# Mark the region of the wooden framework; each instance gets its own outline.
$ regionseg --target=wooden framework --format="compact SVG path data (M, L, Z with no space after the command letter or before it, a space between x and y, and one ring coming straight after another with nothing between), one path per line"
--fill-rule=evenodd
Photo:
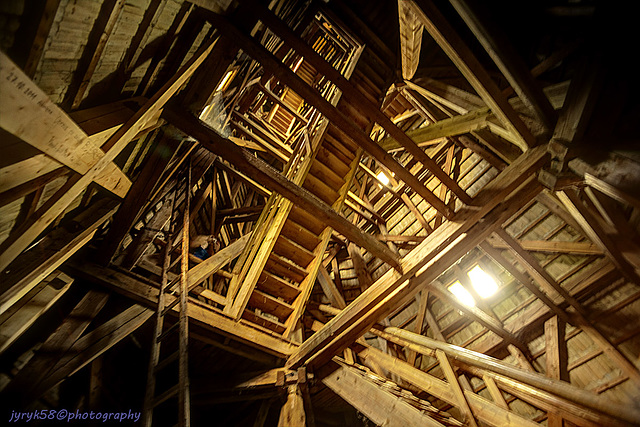
M68 392L59 384L86 367L91 383L86 405L100 409L108 362L128 340L150 352L144 422L151 426L153 407L176 394L180 403L170 414L178 425L203 424L210 404L220 410L222 423L291 426L358 424L357 414L379 425L480 426L638 425L639 419L640 267L640 164L636 155L617 149L636 136L631 125L637 112L629 73L614 74L622 53L604 37L583 53L581 36L561 43L521 16L526 41L500 20L513 11L469 0L380 2L366 7L361 0L321 3L292 0L230 2L153 0L142 6L123 0L107 0L98 5L49 1L32 11L0 12L1 22L20 23L1 28L0 75L0 136L6 158L0 162L0 352L11 364L0 396L18 408ZM577 5L545 10L566 25L561 13L590 15L599 26L608 23L608 14ZM155 385L169 385L157 372L177 361L177 379L159 396ZM495 289L488 293L471 274L479 268ZM162 361L159 342L165 340L179 350ZM73 44L81 46L71 60L60 53ZM155 333L143 326L152 315L157 308ZM590 27L588 18L575 18L582 31ZM541 7L528 5L537 17ZM171 330L181 331L172 343Z

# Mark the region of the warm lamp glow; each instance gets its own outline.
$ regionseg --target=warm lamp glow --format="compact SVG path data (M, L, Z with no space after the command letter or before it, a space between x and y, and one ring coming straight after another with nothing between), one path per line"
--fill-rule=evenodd
M380 171L377 176L377 178L384 186L388 185L390 181L389 179L383 171Z
M448 290L463 304L467 306L475 306L475 301L473 297L468 290L464 288L462 284L458 281L449 286Z
M492 277L483 270L477 265L467 273L471 281L473 287L478 294L481 298L486 298L490 297L496 293L498 289L498 285Z

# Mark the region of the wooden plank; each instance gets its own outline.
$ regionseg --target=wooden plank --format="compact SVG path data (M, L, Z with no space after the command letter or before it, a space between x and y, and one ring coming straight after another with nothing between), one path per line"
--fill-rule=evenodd
M25 253L17 258L15 265L8 273L3 272L3 279L0 288L2 292L0 299L0 313L4 312L32 289L92 238L97 229L112 216L118 205L115 201L102 200L78 215L75 220L79 226L77 231L71 232L63 228L56 229L36 245L32 250Z
M557 116L552 106L533 77L526 64L505 35L501 32L500 27L493 22L488 14L484 13L467 0L450 0L450 2L468 26L521 99L531 110L547 131L553 129Z
M456 66L471 85L510 133L515 137L516 144L524 151L536 145L534 137L508 102L482 65L462 39L445 18L437 7L429 0L413 0L409 5L422 22L425 28Z
M373 360L384 368L428 393L454 406L458 404L452 389L447 383L402 361L373 348L369 347L358 354L366 360ZM496 427L508 426L515 427L533 427L537 424L511 411L504 409L488 400L468 390L464 390L464 394L474 415L480 421Z
M72 80L67 89L63 103L65 105L70 105L72 110L78 108L91 81L93 75L97 67L110 36L121 14L123 8L125 4L125 0L107 0L102 3L98 16L94 22L86 44L73 76Z
M195 301L190 299L188 311L190 319L196 326L201 327L205 330L220 333L278 357L283 358L292 353L297 346L281 338L266 333L242 321L238 322L209 307L198 305ZM121 293L149 307L156 307L159 290L147 283L120 272L93 264L86 264L69 266L75 277L82 277ZM171 303L174 297L168 294L166 302ZM177 313L177 308L174 308L171 313Z
M0 91L4 94L0 100L0 127L80 174L85 174L99 162L103 162L108 174L92 176L99 184L120 197L124 197L131 184L129 180L112 161L103 161L105 155L96 144L76 123L48 98L46 94L17 67L4 53L0 52Z
M185 82L205 59L215 44L215 40L210 40L184 65L180 72L171 79L125 124L116 131L103 146L106 150L103 156L82 176L70 179L63 189L67 191L54 200L50 200L40 209L37 218L27 222L17 229L14 237L8 238L0 247L0 270L4 270L43 230L56 219L77 196L81 194L94 179L120 153L137 133L162 109L165 104ZM4 59L0 64L4 68ZM0 117L5 117L3 113Z
M307 191L289 181L272 167L220 135L201 121L188 113L173 110L164 112L169 121L186 133L191 135L199 141L203 146L234 164L238 169L257 181L261 182L309 212L314 212L315 216L330 226L395 268L399 266L396 256L384 245L371 236L364 233L336 212L329 206Z
M518 242L523 249L527 251L553 253L565 253L587 255L602 255L603 251L599 247L592 243L588 242L571 242L557 241L535 240L518 240ZM503 249L507 249L510 247L505 243L493 238L489 238L488 241L494 248Z
M32 326L34 322L63 296L68 290L73 282L73 279L58 271L54 271L11 307L0 315L0 355L8 348L27 330Z
M489 109L485 107L468 112L464 114L445 119L432 123L420 128L408 131L407 134L420 147L427 145L431 141L439 139L468 133L489 127L489 119L494 116ZM400 143L391 137L387 137L381 140L380 144L385 150L389 151L401 148Z
M332 373L321 380L324 385L328 387L359 411L366 415L374 424L392 427L421 426L443 427L443 425L431 417L422 413L417 409L375 384L366 379L363 375L353 368L346 366L341 366Z

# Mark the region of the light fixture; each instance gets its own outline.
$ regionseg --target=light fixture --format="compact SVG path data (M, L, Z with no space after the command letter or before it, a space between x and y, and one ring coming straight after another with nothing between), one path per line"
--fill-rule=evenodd
M469 291L458 281L457 281L448 287L449 291L463 304L470 307L475 306L475 301L473 297Z
M498 291L498 285L494 279L488 274L478 265L476 265L467 273L471 281L473 287L480 297L485 298L491 297L493 295Z
M388 185L390 181L386 174L382 171L380 171L376 177L384 186Z

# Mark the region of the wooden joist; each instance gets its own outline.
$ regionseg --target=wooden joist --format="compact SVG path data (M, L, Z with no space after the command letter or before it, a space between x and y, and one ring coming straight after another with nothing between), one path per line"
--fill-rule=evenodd
M58 271L54 271L11 307L0 315L0 355L27 330L38 318L38 317L51 308L68 290L73 282L72 278Z
M409 5L420 20L427 31L440 46L487 105L512 135L516 144L524 151L536 145L534 137L508 102L482 65L459 35L444 17L440 11L431 0L411 0Z
M447 223L436 230L420 245L402 259L403 275L391 270L386 273L344 310L300 346L298 350L287 362L287 366L296 367L312 359L317 363L326 362L334 354L353 342L364 333L377 321L394 309L395 305L406 298L410 298L418 291L421 284L435 280L448 266L473 247L477 245L487 232L498 226L519 209L520 203L539 191L535 184L527 185L533 181L533 174L547 157L543 149L537 148L532 150L512 164L490 183L485 188L477 197L485 202L483 208L463 220ZM524 183L524 189L513 192ZM477 222L484 218L479 226Z
M405 7L404 2L400 0L398 4L400 35L400 40L402 68L402 75L403 79L410 80L414 75L418 67L419 63L421 49L423 28L409 7Z
M190 298L188 312L190 319L196 326L201 327L208 331L220 333L283 359L292 353L297 346L281 338L273 336L258 329L243 321L237 322L217 311L199 304ZM74 277L82 277L107 287L123 294L149 307L153 307L157 304L158 288L124 273L92 264L85 263L81 266L77 265L69 266L69 270L73 273ZM175 297L168 295L167 302L171 303ZM172 312L177 314L177 308L173 307Z
M334 372L322 379L322 383L340 396L359 411L366 415L370 420L379 425L399 427L418 426L443 427L441 423L390 393L369 380L354 368L342 364Z
M105 154L100 149L102 138L91 138L61 109L51 101L45 93L18 68L5 54L0 52L0 90L3 94L0 103L0 127L78 173L85 174L99 162L104 162L105 172L100 174L98 170L94 176L96 181L107 189L120 197L125 196L131 184L129 180L115 164L103 161Z
M174 110L164 112L170 122L195 138L206 148L226 159L247 175L259 182L261 182L309 212L314 212L315 216L353 241L364 247L370 252L395 268L399 267L397 256L372 236L366 234L338 214L329 206L307 191L291 182L270 166L243 149L236 146L230 141L222 137L212 129L192 115Z
M452 210L448 207L398 162L375 142L347 116L322 97L320 93L309 85L255 40L245 35L232 26L223 18L218 15L210 13L205 15L237 42L238 46L259 62L294 91L304 98L328 118L330 122L391 170L403 181L435 208L449 218L453 215ZM393 124L381 111L374 107L374 114L375 110L382 115L378 120L391 123L392 135L397 139L417 148L411 152L417 156L419 161L428 164L433 162L415 143ZM437 166L427 165L432 172L451 187L458 186ZM334 82L340 87L340 81L346 82L345 86L341 87L343 91L349 87L353 88L353 94L358 93L345 79L339 75ZM464 201L469 202L470 198L467 196ZM459 191L458 197L464 197Z
M77 231L68 231L63 228L56 229L42 240L31 250L19 256L16 261L15 266L8 273L4 273L1 288L2 294L0 298L0 313L4 312L32 289L92 238L98 228L113 215L118 206L115 201L103 200L91 206L74 219L79 226Z
M165 104L185 82L205 59L215 44L215 40L209 40L200 49L183 67L180 72L172 78L126 123L111 136L103 146L106 151L102 157L89 167L84 175L70 178L63 188L39 210L32 220L29 220L16 230L0 247L0 270L4 270L25 248L61 214L74 199L79 196L101 171L105 169L147 123L163 108ZM4 57L0 64L4 71L7 62ZM0 113L0 117L5 117L4 113Z

